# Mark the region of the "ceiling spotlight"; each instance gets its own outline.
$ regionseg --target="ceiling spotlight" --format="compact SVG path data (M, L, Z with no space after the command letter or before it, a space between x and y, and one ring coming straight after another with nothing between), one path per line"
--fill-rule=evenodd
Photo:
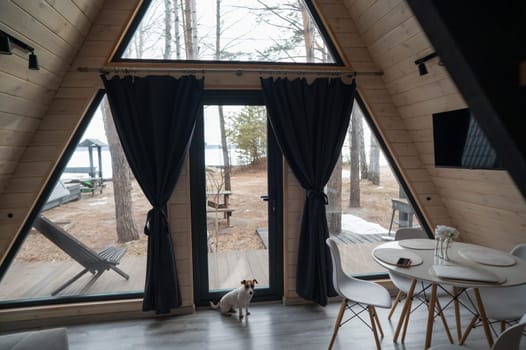
M11 55L12 54L11 49L11 45L10 41L9 36L4 33L0 31L0 54L9 55Z
M8 55L12 54L11 51L11 44L13 44L24 50L29 52L29 59L28 68L32 70L39 70L39 66L37 57L34 52L34 48L30 46L22 41L0 30L0 54L4 54Z
M29 55L29 61L28 68L31 70L39 70L39 66L37 57L32 50L31 53Z
M414 62L418 67L419 75L422 76L427 74L428 72L427 68L424 63L438 56L436 52L434 52L417 60Z
M426 69L425 63L421 63L417 65L419 66L418 67L419 75L421 76L426 75L428 72L427 67Z

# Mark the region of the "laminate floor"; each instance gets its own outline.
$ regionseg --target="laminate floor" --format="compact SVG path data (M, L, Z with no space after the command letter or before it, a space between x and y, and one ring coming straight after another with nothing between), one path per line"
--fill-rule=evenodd
M222 316L218 311L205 308L189 315L73 326L68 327L68 334L71 350L118 349L226 349L293 349L312 350L327 349L339 306L339 302L332 302L326 307L311 305L285 306L281 304L260 303L251 305L251 315L241 321L235 316ZM423 349L424 345L427 311L422 307L412 313L405 344L394 343L392 337L400 310L398 308L390 323L387 319L388 310L378 309L380 319L384 332L382 343L382 349ZM369 328L355 318L341 328L337 337L334 349L357 349L361 350L376 349L372 333ZM481 326L473 329L466 344L472 349L489 349ZM434 323L433 344L447 343L447 338L441 322L438 318ZM451 310L448 321L454 335L454 318ZM463 315L463 325L468 323L469 315Z

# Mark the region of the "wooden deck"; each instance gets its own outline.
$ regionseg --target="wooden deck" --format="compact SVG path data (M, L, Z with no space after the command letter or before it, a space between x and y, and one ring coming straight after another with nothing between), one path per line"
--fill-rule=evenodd
M0 284L0 301L49 297L53 291L82 270L82 266L71 260L66 261L36 262L16 262L11 267ZM269 259L267 249L256 250L209 253L209 285L211 290L221 290L234 288L239 286L241 279L258 279L258 287L267 287L269 283L268 263ZM126 280L112 270L107 271L83 294L90 295L123 292L143 291L146 271L146 257L125 255L119 266L123 271L130 275L130 279ZM350 274L383 272L383 269L371 258L371 249L382 242L380 238L374 238L372 236L361 242L351 241L349 237L340 236L342 251L342 259L348 268L346 272ZM59 293L56 297L74 295L79 295L91 278L92 274L88 273L77 281Z
M209 261L209 286L210 290L218 290L236 288L240 286L240 281L244 279L257 279L258 283L257 287L269 287L268 251L264 249L259 250L235 251L212 253L208 253Z
M16 262L9 269L0 284L0 300L30 299L32 298L49 297L51 293L75 275L83 270L82 266L74 261L69 260L65 261L35 262ZM105 271L101 276L85 293L90 295L116 292L143 291L146 271L146 260L144 256L124 256L118 266L131 277L127 280L112 270ZM60 292L57 297L79 294L93 276L89 271L77 281Z

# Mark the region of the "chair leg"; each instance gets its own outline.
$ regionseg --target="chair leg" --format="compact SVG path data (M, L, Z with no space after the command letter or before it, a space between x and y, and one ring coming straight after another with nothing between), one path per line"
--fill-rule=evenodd
M475 315L470 322L463 335L459 342L459 345L463 345L465 341L470 333L479 317L478 315Z
M405 343L405 339L408 325L412 307L412 303L414 299L412 296L408 301L407 299L408 306L407 311L405 315L404 323L403 328L401 342L404 343Z
M328 348L330 350L332 349L336 336L340 327L340 324L347 306L347 299L343 298L338 315L335 324L332 337Z
M414 290L416 285L416 279L412 280L411 285L406 296L406 300L403 306L403 307L395 332L393 336L393 342L397 342L398 341L398 337L403 325L411 310L411 306L410 304L413 297Z
M378 335L375 318L375 310L373 306L368 306L367 310L368 308L370 319L371 325L373 332L377 348L377 350L380 350L381 348L380 341Z
M73 283L89 271L88 269L84 269L65 283L63 285L52 292L51 295L54 296L67 287Z
M442 309L438 298L437 297L436 303L436 307L438 312L440 316L445 329L447 335L451 345L452 344L454 343L452 336Z
M382 338L384 337L383 329L382 328L378 317L378 313L376 312L376 308L373 306L369 306L373 308L374 312L375 319L377 324L377 327L379 331Z
M390 320L392 315L394 312L398 304L399 303L402 296L402 291L399 290L395 299L388 315L387 319Z
M459 296L461 291L458 287L453 287L454 301L454 306L456 323L457 335L459 342L462 337L462 328L460 314Z
M111 266L111 270L112 269L127 280L129 279L129 275L122 271L122 270L115 266Z
M506 327L506 322L504 321L500 321L500 329L501 333L505 331Z

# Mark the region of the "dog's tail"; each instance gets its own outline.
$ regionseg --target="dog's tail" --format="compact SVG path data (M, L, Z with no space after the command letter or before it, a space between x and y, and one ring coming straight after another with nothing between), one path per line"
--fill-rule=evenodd
M220 308L219 307L219 303L215 304L211 301L210 300L210 304L211 308L216 309Z

